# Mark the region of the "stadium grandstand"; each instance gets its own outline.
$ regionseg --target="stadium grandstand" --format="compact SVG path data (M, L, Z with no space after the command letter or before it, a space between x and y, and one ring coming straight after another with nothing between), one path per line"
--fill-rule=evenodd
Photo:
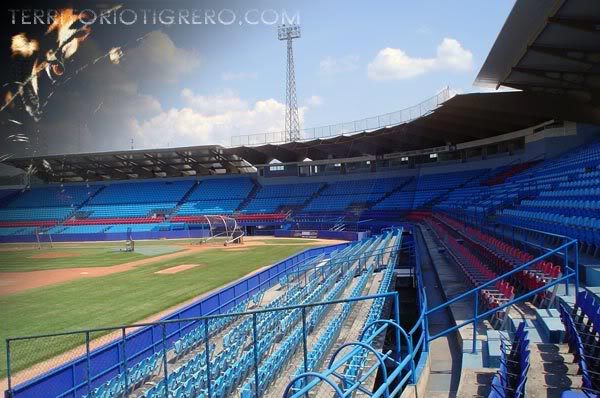
M517 0L475 81L479 86L510 87L519 91L449 95L448 90L427 101L436 105L416 118L347 134L305 137L295 142L269 142L268 137L239 137L232 147L218 145L13 158L4 162L24 170L35 168L44 183L0 188L0 242L13 246L56 244L192 240L197 246L219 233L237 240L267 237L272 248L295 239L335 239L325 246L313 246L230 281L149 320L117 326L89 323L79 330L48 330L6 339L5 398L87 398L432 397L600 397L600 61L600 6L591 0ZM245 250L253 247L233 244L217 250ZM177 296L175 286L155 295ZM217 272L227 274L227 262Z

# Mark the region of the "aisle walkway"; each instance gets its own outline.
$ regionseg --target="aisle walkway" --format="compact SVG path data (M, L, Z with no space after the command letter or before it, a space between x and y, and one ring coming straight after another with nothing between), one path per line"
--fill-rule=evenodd
M430 344L430 374L427 385L426 392L426 398L451 398L456 397L460 379L461 361L461 349L455 333L435 340ZM433 244L426 231L423 236L418 233L419 245L422 249L421 264L423 275L423 281L425 285L429 308L433 308L447 301L439 282L437 273L431 261L446 261L438 253L434 246L429 246L432 248L431 253L427 250L427 245ZM438 312L429 318L429 334L435 334L455 325L449 310ZM464 280L456 281L464 285Z

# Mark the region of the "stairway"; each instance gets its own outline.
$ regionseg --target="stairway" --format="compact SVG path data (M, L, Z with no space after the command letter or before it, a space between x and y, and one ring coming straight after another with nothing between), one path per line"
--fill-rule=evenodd
M460 379L460 372L462 361L460 344L455 333L431 342L429 351L430 355L430 372L426 389L426 396L434 398L445 398L456 397ZM434 265L434 261L439 262L440 253L433 251L428 251L422 234L417 231L418 248L423 249L421 256L421 263L423 279L426 289L428 307L434 307L447 300ZM428 320L430 333L435 334L452 326L454 321L451 312L447 310L440 313Z
M258 181L253 180L254 185L252 189L245 199L242 201L236 210L236 212L240 212L241 211L248 205L251 200L255 198L258 192L262 187L258 182Z
M507 179L511 177L528 169L538 163L540 161L532 161L530 162L526 162L515 165L511 168L497 175L490 177L488 180L482 181L482 185L492 186L504 183Z
M57 227L64 226L64 223L69 220L77 214L80 210L82 208L88 204L90 200L96 196L102 191L106 188L106 185L102 185L98 190L91 195L84 201L79 205L74 207L72 211L64 218L60 220L55 224L47 228L46 227L46 231L54 227Z
M326 189L328 185L327 183L323 183L323 185L315 192L309 196L303 204L298 208L303 209L311 202L311 201L317 197Z
M462 189L469 183L491 172L491 169L486 169L481 173L474 176L466 180L461 184L457 187L451 188L446 192L434 198L428 202L421 207L430 209L441 202L449 197L450 193L458 189Z
M179 210L182 205L186 202L189 197L198 187L201 183L201 181L198 181L194 184L193 184L177 203L175 207L170 211L169 216L170 217L176 214Z
M477 337L476 352L472 352L473 327L466 326L453 333L437 338L430 343L430 359L431 373L427 388L427 397L488 397L491 381L498 369L500 357L500 333L508 335L513 333L521 322L525 322L529 334L531 355L530 359L531 367L528 373L527 397L560 397L563 391L570 389L578 389L581 385L581 377L577 375L578 366L562 341L564 336L564 328L556 310L538 309L529 302L516 300L509 309L503 331L495 330L490 323L485 320L477 324ZM424 275L431 278L436 275L439 281L425 282L430 309L436 305L435 290L440 284L441 301L448 301L444 297L452 298L465 291L464 278L458 267L444 252L437 239L429 228L421 227L424 242L421 246L426 249L432 262L435 266L428 270L427 257L422 262ZM440 322L446 317L445 312L451 310L450 320L458 324L470 317L472 310L472 303L468 302L458 301L441 311L430 313L430 334L435 335L439 329L448 330L447 322ZM462 362L448 360L450 343L445 339L457 334L462 342ZM449 387L450 374L461 373L458 391ZM573 297L560 298L566 303L573 302ZM559 285L558 292L559 296L563 290L563 285Z
M415 177L413 176L408 179L405 183L398 186L392 190L388 192L387 192L379 199L378 200L371 203L370 209L377 204L381 202L393 194L397 192L402 190L405 187L414 182L415 182ZM410 192L412 191L406 191L408 192L406 193Z

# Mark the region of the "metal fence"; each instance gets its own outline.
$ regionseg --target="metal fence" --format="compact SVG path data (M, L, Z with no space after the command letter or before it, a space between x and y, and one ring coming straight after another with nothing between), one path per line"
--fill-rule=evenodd
M181 377L186 363L195 363L204 369L205 374L213 375L211 381L201 386L209 398L224 396L223 392L214 390L222 369L211 370L218 352L223 352L235 346L224 341L222 332L232 326L251 323L251 341L249 347L254 356L248 361L245 377L254 378L254 386L251 395L261 397L260 383L256 384L265 342L273 338L265 328L260 328L260 322L271 313L281 312L292 313L301 318L301 332L304 355L311 350L312 342L306 320L314 315L316 307L326 307L325 312L336 314L338 307L351 302L373 300L383 297L393 299L391 294L365 296L342 300L331 300L298 305L252 310L248 311L246 306L272 285L285 283L289 287L292 281L304 286L310 279L309 272L315 278L325 278L327 274L322 261L327 261L327 269L339 268L341 273L352 264L357 264L358 269L364 269L367 263L383 266L384 256L393 254L391 249L378 249L363 253L330 258L325 254L311 256L282 269L277 268L251 288L230 291L227 298L216 296L215 302L220 304L214 314L199 316L182 316L157 322L6 339L8 389L7 397L21 398L50 396L60 398L73 398L99 396L98 388L118 392L117 397L138 396L147 388L146 381L165 386L159 396L173 396L168 392L174 377ZM195 376L185 372L186 379L192 380ZM294 350L301 346L296 344Z
M438 93L416 105L397 111L358 120L300 130L300 141L304 141L321 138L327 138L342 135L349 135L367 131L386 127L390 127L409 122L413 120L426 115L433 111L451 97L450 88L446 87ZM278 144L287 142L286 131L279 131L277 132L271 132L232 136L231 141L231 146L251 146L269 144Z
M457 295L448 301L433 308L428 308L426 312L428 317L437 312L444 311L450 306L460 302L472 302L472 317L464 320L456 325L429 337L430 341L444 336L473 323L472 353L475 353L477 348L477 325L480 321L501 311L507 311L515 304L544 293L560 284L564 284L565 294L569 296L569 284L573 283L575 287L575 292L579 292L579 272L578 241L569 237L515 226L496 224L478 224L479 229L503 240L512 239L512 246L521 248L531 253L537 253L537 257L523 263L514 265L513 269L485 282L474 288ZM515 294L514 298L505 301L493 308L481 308L479 300L481 292L487 289L494 289L498 282L509 281L525 271L532 271L542 262L550 260L561 267L561 273L558 278L548 280L540 287ZM465 231L469 224L465 219L463 225ZM438 236L441 242L445 242L444 237Z
M226 313L233 311L236 305L257 293L279 283L281 278L302 268L312 261L327 258L331 252L345 248L349 244L343 243L335 245L309 249L281 261L266 269L227 286L181 309L159 322L41 335L12 338L6 339L6 372L8 389L16 398L49 396L58 397L79 397L85 393L88 383L93 389L104 380L124 371L123 359L129 365L135 364L160 348L165 333L167 348L171 349L174 342L187 333L191 327L188 320L192 319L196 322L206 316ZM124 355L122 346L127 349ZM88 365L91 373L87 373Z

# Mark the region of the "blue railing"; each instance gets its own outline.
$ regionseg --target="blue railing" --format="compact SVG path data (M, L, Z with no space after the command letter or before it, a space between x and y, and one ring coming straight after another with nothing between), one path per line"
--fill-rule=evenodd
M392 397L399 396L408 384L416 384L419 376L417 362L423 359L422 354L428 352L428 343L427 302L425 289L422 279L419 252L416 247L416 241L407 242L415 263L414 267L417 284L418 301L420 305L420 315L414 325L408 332L400 326L399 311L399 297L397 292L391 292L368 296L372 298L382 297L393 298L393 320L379 319L372 322L365 326L358 341L345 344L337 349L330 360L328 367L322 372L306 372L297 376L288 383L284 394L284 398L301 398L306 396L310 391L324 383L332 389L336 397L342 398L351 397L358 392L371 397ZM372 355L376 360L375 364L368 367L355 379L348 377L341 369L347 367L355 357L365 352ZM372 346L378 336L386 332L389 327L394 328L395 336L395 349L381 353ZM369 379L374 379L379 370L383 383L374 391L364 387ZM386 363L395 367L388 375ZM293 389L299 382L303 382L303 387L297 390ZM348 348L352 349L338 359L342 351ZM402 347L406 348L406 353L402 356ZM367 333L373 328L377 328L371 334Z
M122 368L124 358L132 365L163 349L163 343L169 350L175 341L190 331L201 320L194 318L216 314L222 314L233 308L236 304L258 292L276 284L282 276L292 273L323 254L327 255L335 250L347 247L347 243L337 245L308 249L279 262L265 270L223 287L217 292L201 299L164 318L159 322L75 331L34 336L25 336L6 339L8 390L5 395L16 398L36 398L46 394L55 397L75 398L118 374ZM23 351L19 349L19 344L32 344L36 342L44 344L54 344L62 339L71 340L75 339L85 345L80 354L64 364L33 378L15 374L16 368L15 364L22 360L19 356ZM115 337L108 343L94 348L98 334L118 333L120 337Z
M301 310L304 321L307 309L315 307L377 299L393 300L393 312L391 320L378 319L365 325L358 341L346 344L335 351L326 369L320 373L309 369L294 378L286 388L285 397L301 398L324 383L332 389L337 397L351 397L356 391L372 397L392 397L399 396L407 385L416 385L419 377L419 368L418 363L423 361L429 350L429 343L433 340L451 333L470 324L476 325L483 318L495 313L564 282L568 288L568 281L575 278L575 289L579 291L578 269L577 240L562 236L553 235L566 241L554 249L544 248L545 253L477 287L459 295L440 305L429 309L421 272L421 260L415 240L403 242L414 259L414 266L420 314L414 325L407 331L400 326L400 307L398 292L387 292L370 295L337 300L324 301L244 312L238 312L164 321L153 325L162 328L162 338L158 337L157 341L166 359L166 351L173 342L166 338L170 325L179 325L179 329L189 330L191 323L203 323L206 331L210 321L226 317L251 316L254 320L254 334L253 343L256 347L256 317L260 314L277 311ZM562 275L541 287L523 294L487 311L479 312L479 293L497 282L529 268L541 261L551 257L558 257L564 260ZM428 322L429 316L444 310L454 303L473 298L473 314L471 318L434 335L429 335ZM365 367L357 377L349 378L340 370L347 366L351 360L362 353L375 356L375 364ZM374 258L379 262L384 254L390 254L390 259L387 263L388 269L395 266L398 247L393 250L374 250L370 253L351 256L352 261L359 261ZM381 353L374 347L377 337L387 332L390 326L395 334L394 348ZM373 391L365 388L367 381L374 380L378 373L382 378L382 383ZM254 356L256 397L260 397L258 377L258 355L255 350ZM70 390L75 394L86 391L86 385L80 385ZM307 331L303 330L303 348L306 363ZM302 270L298 263L285 272L294 275L293 269ZM476 350L476 332L473 336L473 350ZM88 342L88 371L90 355ZM388 373L389 365L394 369ZM544 234L540 231L533 231L537 234ZM570 257L571 249L575 253ZM88 378L87 391L90 387ZM303 329L307 324L303 321ZM349 351L342 355L342 351Z
M579 291L578 272L578 259L577 240L562 236L547 234L545 236L563 239L564 243L555 248L539 247L546 253L517 267L510 271L455 297L441 305L428 309L426 295L421 275L419 250L414 250L415 266L420 306L420 315L414 326L407 332L399 325L399 318L393 321L385 320L376 321L366 327L363 333L370 328L377 327L376 331L367 339L345 345L335 352L326 370L322 372L307 372L296 377L287 386L284 398L302 398L321 383L327 384L339 398L351 397L354 393L359 392L372 397L397 397L409 383L415 385L418 379L417 362L422 353L427 353L430 341L454 332L470 324L476 325L481 319L527 299L556 285L565 282L567 290L569 280L575 279L575 289ZM564 261L562 275L541 287L514 298L501 305L479 313L479 293L497 282L529 268L540 261L554 256L562 257ZM453 304L473 297L473 316L467 320L434 335L429 335L428 318L435 313L444 310ZM367 368L357 380L348 380L340 370L356 355L366 350L376 358L375 364ZM388 327L394 327L396 331L396 350L379 353L371 345L378 335L385 332ZM383 381L376 390L371 391L364 386L367 380L375 375L379 371ZM349 352L337 360L342 349L348 347L355 347ZM300 381L304 381L304 387L291 393L293 388ZM389 375L384 362L396 366ZM573 249L573 258L574 267L570 266L569 250ZM397 293L387 293L394 298L394 306L398 305ZM475 351L477 334L473 333L473 351ZM401 358L400 354L403 342L407 351ZM529 233L544 234L544 231L533 231ZM527 242L531 247L540 246ZM398 308L393 312L398 314ZM419 339L414 340L417 334Z
M518 228L537 235L543 241L544 237L561 239L564 243L554 248L547 248L529 241L520 241L526 245L537 249L545 253L505 273L451 299L443 304L427 310L427 316L443 310L460 301L473 299L473 316L456 325L434 335L429 335L429 341L445 336L469 324L474 324L472 347L472 352L476 353L476 343L477 339L476 326L479 320L527 299L545 291L554 286L565 282L565 293L569 295L569 281L574 279L575 291L579 292L578 240L564 236L518 227L514 227L513 232L513 242L515 242L514 230ZM551 258L562 258L563 262L561 276L540 287L513 298L498 306L483 312L479 313L479 293L488 288L493 287L496 283L525 270L542 261ZM571 266L571 259L569 255L569 250L573 251L573 266Z

